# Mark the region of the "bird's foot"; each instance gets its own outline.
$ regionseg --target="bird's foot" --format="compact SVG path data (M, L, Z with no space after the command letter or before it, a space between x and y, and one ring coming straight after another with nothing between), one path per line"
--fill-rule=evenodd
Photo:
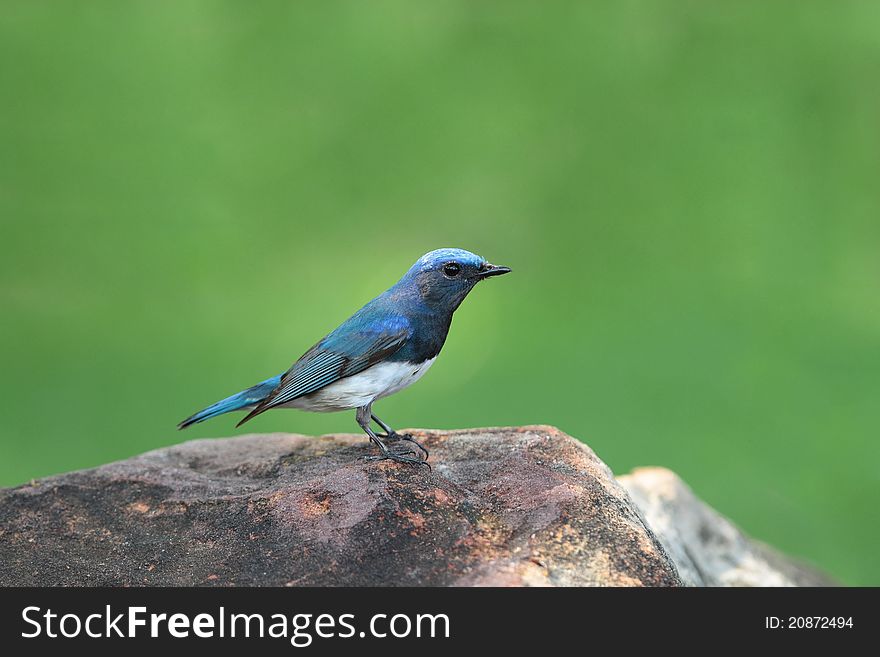
M378 434L380 438L386 439L392 442L401 441L405 441L413 443L418 448L424 453L425 462L429 457L429 451L410 434L403 433L399 433L395 431L390 431L389 433L383 434Z
M402 450L398 449L390 449L386 448L380 455L364 457L366 461L377 461L390 460L401 463L405 463L415 465L425 465L431 470L431 466L427 461L416 457L413 450L406 449Z

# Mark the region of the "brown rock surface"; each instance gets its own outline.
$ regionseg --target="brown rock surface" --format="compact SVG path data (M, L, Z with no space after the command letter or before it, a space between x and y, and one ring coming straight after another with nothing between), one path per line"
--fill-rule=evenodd
M679 585L678 570L610 471L589 448L551 426L524 427L413 433L430 449L433 471L389 462L371 463L360 458L374 452L363 436L335 435L321 437L275 434L189 442L93 469L51 477L20 487L0 491L0 585Z

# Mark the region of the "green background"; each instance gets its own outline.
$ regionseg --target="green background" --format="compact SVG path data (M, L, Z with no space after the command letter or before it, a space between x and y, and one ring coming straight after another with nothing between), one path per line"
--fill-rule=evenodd
M231 415L178 434L175 423L210 402L285 369L314 341L395 280L424 251L443 246L463 246L515 271L479 287L460 309L442 357L420 384L377 406L394 425L444 428L551 423L589 443L618 474L638 465L665 465L677 471L698 494L757 537L814 562L848 584L880 584L878 497L880 490L880 8L875 2L413 2L4 2L0 6L0 309L1 485L12 485L47 474L95 465L187 439L256 431L355 432L354 414L267 413L237 432Z

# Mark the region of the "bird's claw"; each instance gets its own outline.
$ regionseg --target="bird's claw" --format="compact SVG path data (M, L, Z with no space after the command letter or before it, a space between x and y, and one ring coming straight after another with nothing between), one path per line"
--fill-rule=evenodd
M378 434L379 437L392 442L399 441L405 441L413 443L414 445L424 453L425 461L429 458L430 452L410 434L406 433L400 433L392 431L384 434Z
M427 455L424 461L417 457L415 452L411 449L406 449L406 446L394 448L390 448L380 444L382 454L371 456L365 456L365 460L374 462L376 461L391 460L396 462L417 465L424 465L431 469L430 465L427 461Z
M405 445L400 447L388 448L388 454L399 456L403 456L412 455L413 457L417 456L415 452L411 449L407 449Z
M430 471L432 469L430 464L426 461L418 458L407 456L407 454L416 454L412 450L400 451L392 451L390 450L383 454L372 456L368 456L364 457L366 461L377 462L375 461L391 460L395 462L417 465L422 465L427 466Z

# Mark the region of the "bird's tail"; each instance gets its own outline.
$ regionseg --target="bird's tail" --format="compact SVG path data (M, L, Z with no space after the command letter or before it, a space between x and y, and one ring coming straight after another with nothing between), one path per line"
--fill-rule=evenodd
M265 399L280 382L281 374L224 399L196 413L183 421L178 425L178 429L184 429L189 426L228 412L252 407Z

